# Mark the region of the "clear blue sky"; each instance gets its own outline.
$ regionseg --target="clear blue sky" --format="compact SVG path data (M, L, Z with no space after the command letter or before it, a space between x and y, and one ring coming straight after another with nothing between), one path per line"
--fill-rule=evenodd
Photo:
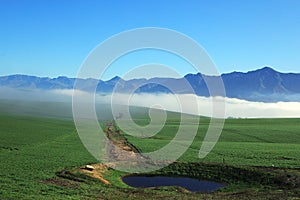
M15 74L25 74L55 77L61 75L75 77L83 60L94 47L107 38L122 31L135 28L146 27L162 27L176 30L190 36L205 48L217 65L220 72L245 71L260 68L267 65L283 72L300 72L300 0L208 0L204 1L198 0L188 0L184 1L168 0L97 0L93 1L59 0L0 0L0 75ZM128 70L123 62L124 66L114 66L107 75L106 79ZM176 69L182 74L192 72L188 67L177 65Z

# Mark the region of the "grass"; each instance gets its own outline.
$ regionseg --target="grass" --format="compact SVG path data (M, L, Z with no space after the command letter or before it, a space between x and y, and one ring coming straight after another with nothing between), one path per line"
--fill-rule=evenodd
M72 121L49 119L44 118L24 117L2 115L0 118L0 132L1 148L0 152L1 164L0 179L1 183L0 196L3 198L27 198L31 196L40 197L62 194L68 195L70 191L54 186L49 186L41 183L40 181L49 178L54 177L56 172L66 167L79 166L88 163L96 162L94 158L90 156L80 142Z
M293 189L291 185L286 188L277 183L276 187L272 185L275 180L280 183L289 182L297 184L299 172L295 169L300 167L300 127L298 126L300 119L230 119L226 120L224 129L219 141L211 153L203 160L198 159L198 153L210 120L206 118L200 118L200 127L194 142L185 154L181 157L179 161L157 173L169 174L174 173L211 179L227 182L231 186L224 190L213 194L197 194L185 193L178 188L174 187L149 190L131 188L123 184L119 178L125 174L111 169L105 174L105 178L111 181L113 185L107 186L102 184L98 181L86 177L81 174L67 174L72 170L84 165L98 162L86 151L78 136L73 121L67 117L47 116L52 118L37 117L33 115L29 116L21 116L15 113L1 112L0 119L0 185L0 199L7 199L137 199L155 199L166 198L173 199L197 199L201 198L226 199L254 198L269 199L283 198L299 196L300 192L299 188ZM178 114L169 112L166 124L160 132L151 138L136 138L123 133L122 135L131 143L143 152L148 152L162 147L172 139L178 128L179 121ZM134 109L132 112L136 122L141 125L149 124L149 118L147 114L147 109ZM265 183L255 182L260 176L273 181ZM268 174L273 164L277 170L275 174ZM266 171L256 170L256 166L265 167ZM64 172L66 176L59 176L59 172ZM184 124L188 127L192 124Z
M300 123L300 119L227 119L219 141L213 150L207 157L202 160L198 159L198 153L207 130L210 120L206 118L201 118L198 132L193 143L189 149L180 159L180 161L192 162L219 163L226 162L226 164L234 165L257 166L271 166L273 165L277 167L300 167L300 156L299 152L300 148L300 128L296 125ZM176 133L178 129L179 119L173 116L174 118L168 120L162 130L153 137L144 139L134 137L124 134L128 139L132 143L144 152L150 152L158 149L169 143Z

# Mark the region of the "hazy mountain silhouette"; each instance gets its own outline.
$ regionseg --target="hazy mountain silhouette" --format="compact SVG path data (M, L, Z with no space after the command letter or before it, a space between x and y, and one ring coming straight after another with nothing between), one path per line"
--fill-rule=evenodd
M78 79L61 76L57 78L50 78L22 75L13 75L0 77L0 86L15 88L48 90L55 89L72 89L76 80L78 81L81 90L92 92L95 84L97 84L96 91L99 93L111 93L117 84L118 92L123 92L125 93L133 90L138 93L169 93L173 92L178 94L193 93L192 88L197 95L202 96L210 96L205 81L213 82L219 77L211 76L207 76L199 73L197 74L188 74L181 78L163 78L141 79L124 80L117 76L107 81L98 80L90 78L88 79ZM254 101L270 102L283 101L300 101L300 74L292 73L280 73L269 67L264 67L264 68L245 73L239 72L234 72L221 75L226 91L226 96L232 98L236 98ZM189 83L191 88L185 86L185 82ZM171 91L167 88L172 88L172 91Z

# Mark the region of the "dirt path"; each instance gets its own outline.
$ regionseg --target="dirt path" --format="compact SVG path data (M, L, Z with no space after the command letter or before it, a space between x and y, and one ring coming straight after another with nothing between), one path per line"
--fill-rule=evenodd
M115 168L117 162L119 164L124 164L124 167L133 165L133 163L140 164L139 162L147 160L147 158L143 157L139 152L137 148L127 141L126 137L121 136L120 131L115 127L113 123L107 123L104 131L108 139L105 144L106 146L106 154L105 158L106 162L105 164L101 163L90 165L95 169L87 169L87 167L80 168L80 171L86 174L91 177L99 179L102 183L106 184L110 184L110 182L103 178L103 174L108 170L109 167Z
M98 164L94 164L90 165L95 169L92 170L85 168L87 167L80 168L82 169L78 170L86 174L91 177L95 178L99 180L103 183L108 185L109 184L111 183L107 180L103 178L103 174L108 170L108 168L105 164L99 163Z

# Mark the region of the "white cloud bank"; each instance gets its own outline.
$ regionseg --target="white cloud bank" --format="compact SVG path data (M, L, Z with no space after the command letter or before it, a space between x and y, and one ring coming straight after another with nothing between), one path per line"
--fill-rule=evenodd
M217 113L214 117L221 117L222 115L227 118L229 117L242 118L300 118L300 102L280 102L274 103L252 102L249 101L231 98L215 97L216 98L208 97L201 97L194 95L183 95L178 95L180 99L184 101L184 105L181 106L185 106L185 113L207 116L212 116L213 110L213 105L215 104ZM153 107L154 105L158 105L166 110L179 112L182 110L179 105L180 105L174 95L170 94L136 94L131 97L129 105L149 107ZM119 95L118 98L124 101L120 100L121 104L126 104L126 95ZM193 101L196 101L198 105L198 109L194 106ZM225 109L223 114L222 106L222 102L224 103Z
M231 117L252 118L300 118L300 102L280 102L274 103L252 102L238 99L218 97L216 98L201 97L189 94L185 95L183 94L177 95L177 99L174 94L135 94L131 96L124 94L115 94L114 103L146 107L160 107L166 110L179 112L181 111L192 114L208 116L212 116L213 105L212 101L213 99L218 103L225 102L225 113L217 108L218 113L217 116ZM0 87L0 99L13 99L22 100L45 101L56 101L71 102L73 93L73 90L52 90L48 91L32 90L22 90ZM112 95L100 95L96 94L96 103L111 103ZM81 96L90 96L87 92L80 91L75 92ZM179 100L180 100L184 103L180 105Z

